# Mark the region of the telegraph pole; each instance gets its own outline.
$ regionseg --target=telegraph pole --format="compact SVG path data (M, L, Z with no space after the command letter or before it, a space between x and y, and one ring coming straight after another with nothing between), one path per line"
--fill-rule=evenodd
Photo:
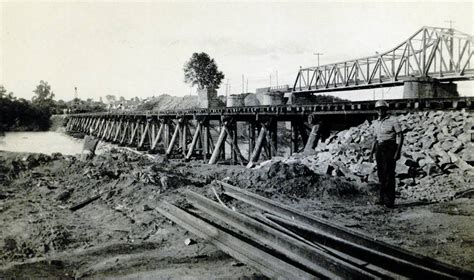
M456 22L455 21L449 20L444 22L448 22L450 25L450 29L452 29L452 24Z
M320 56L324 54L322 53L317 52L312 54L317 56L318 68L320 65Z
M230 88L229 85L229 80L228 78L225 85L226 87L226 101L229 93Z
M450 53L451 57L453 57L453 51L454 47L453 36L450 37L449 42L448 50ZM449 32L451 35L455 34L454 33L454 31L452 27L452 24L456 22L455 21L449 20L444 22L448 22L450 25ZM452 71L454 70L454 66L451 60L450 59L449 66L449 70Z

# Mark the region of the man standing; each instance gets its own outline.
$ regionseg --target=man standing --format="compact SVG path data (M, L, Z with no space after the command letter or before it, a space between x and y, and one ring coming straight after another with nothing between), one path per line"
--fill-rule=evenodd
M390 116L387 112L389 107L387 102L383 100L376 101L375 107L378 112L378 119L374 121L373 126L375 137L375 139L370 156L371 160L373 158L374 150L376 155L377 171L380 185L380 199L376 204L382 204L389 208L393 208L395 199L395 173L396 161L400 158L401 152L401 148L403 144L403 136L400 124L396 118Z
M84 140L83 149L81 155L81 160L84 161L90 160L95 156L95 152L99 141L99 139L93 136L94 129L91 127L89 130L89 135L85 135Z

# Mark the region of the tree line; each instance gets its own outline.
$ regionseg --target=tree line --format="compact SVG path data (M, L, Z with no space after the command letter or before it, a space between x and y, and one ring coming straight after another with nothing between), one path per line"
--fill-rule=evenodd
M67 112L81 113L90 112L98 112L106 110L106 105L102 102L96 102L91 99L83 100L77 98L71 101L66 102L62 100L55 101L55 96L49 84L45 81L41 81L33 91L34 95L30 101L23 98L17 98L13 92L8 92L4 86L0 84L0 131L41 131L48 130L51 124L50 121L51 114L61 114Z

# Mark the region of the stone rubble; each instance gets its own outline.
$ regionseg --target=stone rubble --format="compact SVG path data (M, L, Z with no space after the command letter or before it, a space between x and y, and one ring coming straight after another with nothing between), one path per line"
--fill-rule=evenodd
M471 133L473 133L474 117L472 113L463 111L436 111L409 113L397 117L402 127L405 138L401 157L396 166L397 190L400 199L412 201L444 201L452 199L457 192L474 187L474 144L471 140ZM317 146L313 155L303 154L298 154L286 159L274 159L261 163L259 168L279 160L288 163L298 162L307 166L316 173L342 177L360 184L376 183L378 180L375 161L370 160L369 157L374 138L370 123L367 121L361 125L339 132Z

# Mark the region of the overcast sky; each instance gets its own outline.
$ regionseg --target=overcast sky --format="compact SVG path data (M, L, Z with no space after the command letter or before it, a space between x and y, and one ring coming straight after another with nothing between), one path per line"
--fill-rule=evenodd
M276 86L278 70L278 84L293 84L300 66L314 66L318 63L314 52L324 53L320 58L321 64L335 62L370 55L388 50L402 42L424 25L450 27L446 20L454 20L453 27L468 34L474 34L473 2L432 2L400 3L378 2L346 2L342 3L320 2L305 3L239 2L205 2L183 3L179 2L127 3L116 3L112 1L99 3L26 3L0 2L0 83L17 96L29 99L33 96L32 91L40 80L46 80L51 86L58 99L71 100L74 95L74 87L78 86L79 98L95 98L111 94L128 98L137 96L141 98L164 93L179 96L195 93L183 81L183 65L194 52L206 52L215 59L231 85L230 93L240 93L242 89L242 73L248 81L249 91L270 85L270 74L272 86ZM474 95L471 82L459 86L463 94ZM383 89L385 95L396 94L398 89ZM225 80L218 91L225 95ZM349 96L361 96L361 93L350 93Z

